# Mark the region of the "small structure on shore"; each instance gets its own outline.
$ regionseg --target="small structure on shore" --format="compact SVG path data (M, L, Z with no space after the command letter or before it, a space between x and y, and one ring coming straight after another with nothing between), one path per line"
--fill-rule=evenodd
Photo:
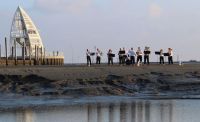
M64 63L64 58L63 53L62 53L58 51L54 51L51 53L46 52L46 51L43 44L38 30L29 16L25 11L25 10L20 7L18 7L14 15L14 17L12 23L10 34L10 55L8 55L7 41L5 37L5 41L6 57L5 55L6 61L6 65L16 64L22 64L19 62L23 62L24 65L28 64L31 65L63 65ZM1 61L0 64L4 62L5 61Z

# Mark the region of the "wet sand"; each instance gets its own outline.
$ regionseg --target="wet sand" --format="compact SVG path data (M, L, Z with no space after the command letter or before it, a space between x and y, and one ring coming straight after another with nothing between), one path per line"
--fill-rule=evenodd
M64 97L73 97L108 96L125 96L136 97L140 96L147 97L151 97L184 98L199 98L200 88L200 64L188 64L183 66L175 65L145 65L140 67L126 66L120 66L116 65L112 66L108 66L104 65L88 67L80 65L81 66L28 66L24 67L20 66L14 67L0 67L0 95L3 96L13 95L14 96L41 96Z

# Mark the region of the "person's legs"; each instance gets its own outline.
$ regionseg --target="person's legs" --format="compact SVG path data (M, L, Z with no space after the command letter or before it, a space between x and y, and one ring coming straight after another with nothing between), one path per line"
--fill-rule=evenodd
M140 56L140 63L142 63L142 56Z
M170 60L171 60L169 55L168 58L168 64L170 64Z
M90 56L87 56L87 64L88 66L91 65L91 60Z
M144 64L146 64L147 56L144 56Z
M134 62L134 56L131 56L130 59L130 64L132 64L133 66Z
M113 59L109 57L108 60L108 65L113 64Z
M91 57L89 55L89 62L91 66Z
M124 66L125 62L125 57L123 55L122 59L122 63Z
M101 58L98 56L97 57L97 64L101 64L100 63Z
M164 65L164 57L162 57L162 62Z
M101 57L99 57L99 65L101 62Z
M137 56L137 63L138 63L140 59L139 60L139 56Z
M160 64L164 64L164 57L162 55L160 58Z
M119 64L122 64L122 58L123 57L119 56Z
M147 56L147 64L149 64L149 56Z
M89 56L87 56L87 65L89 65Z
M162 57L160 55L160 60L159 64L163 63L162 62Z
M173 57L171 55L171 64L173 64Z

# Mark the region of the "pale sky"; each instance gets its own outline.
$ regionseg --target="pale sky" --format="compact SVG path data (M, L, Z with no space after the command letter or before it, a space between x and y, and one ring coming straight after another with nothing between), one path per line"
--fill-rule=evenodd
M0 3L0 42L3 46L5 36L9 37L12 19L16 10L19 5L29 14L39 31L44 45L48 51L58 50L64 52L65 56L65 63L75 63L86 62L85 50L88 48L94 51L95 46L101 49L104 53L103 60L107 61L106 53L109 48L113 49L113 52L116 53L120 47L124 47L129 50L132 46L135 50L139 45L143 50L145 46L149 46L153 52L163 48L166 52L168 47L173 48L175 54L174 59L176 60L178 54L181 60L200 60L200 55L197 53L200 52L200 1L196 0L7 0ZM156 61L158 57L153 54L151 56L151 61Z

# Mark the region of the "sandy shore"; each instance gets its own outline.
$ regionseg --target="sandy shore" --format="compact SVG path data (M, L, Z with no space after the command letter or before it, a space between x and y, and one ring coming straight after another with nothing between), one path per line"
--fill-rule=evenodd
M0 94L3 95L8 95L8 94L24 96L64 96L70 97L93 96L158 96L164 96L181 98L189 96L198 96L200 92L200 64L189 64L184 66L172 65L153 65L137 67L129 66L108 66L104 65L88 67L84 66L61 66L63 67L55 66L36 66L32 67L28 66L24 67L0 67Z

